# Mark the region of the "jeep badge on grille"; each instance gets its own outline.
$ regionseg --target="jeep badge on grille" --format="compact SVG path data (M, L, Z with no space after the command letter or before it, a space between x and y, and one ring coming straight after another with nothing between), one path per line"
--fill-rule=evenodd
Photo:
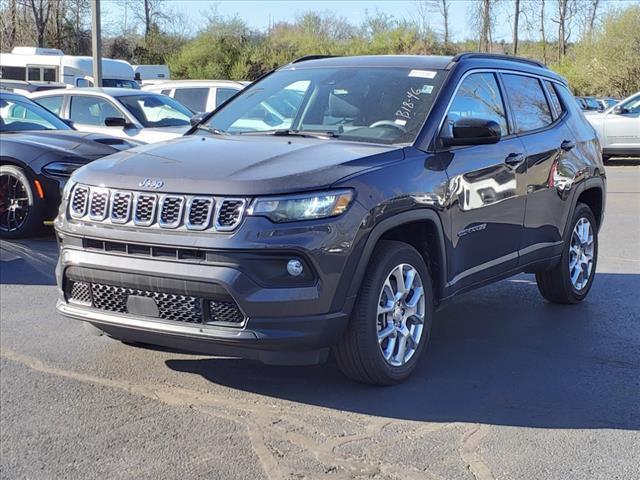
M164 180L144 178L146 179L139 182L139 186L142 187L157 189L161 188L164 184Z

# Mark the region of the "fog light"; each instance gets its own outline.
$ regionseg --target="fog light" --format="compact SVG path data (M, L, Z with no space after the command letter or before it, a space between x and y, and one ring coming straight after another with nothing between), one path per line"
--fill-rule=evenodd
M297 259L292 259L288 261L287 266L287 271L290 275L294 276L298 276L302 274L303 272L303 265L301 261Z

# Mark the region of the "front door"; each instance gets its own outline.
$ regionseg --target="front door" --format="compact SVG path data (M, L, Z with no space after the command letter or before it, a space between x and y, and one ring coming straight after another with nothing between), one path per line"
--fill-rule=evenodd
M526 167L523 146L519 138L511 134L505 110L503 96L495 74L488 72L471 73L462 80L448 111L444 128L450 128L457 119L464 117L493 120L500 125L503 138L497 144L453 147L446 153L449 158L447 172L449 177L448 204L451 243L448 254L449 275L448 285L455 290L490 278L515 267L518 262L518 250L522 236L526 191L521 181Z
M125 128L121 126L106 126L104 121L108 118L126 118L121 111L116 108L110 101L102 97L85 95L71 95L68 116L78 130L82 131L99 133L111 135L122 138L131 138L130 129L125 132Z

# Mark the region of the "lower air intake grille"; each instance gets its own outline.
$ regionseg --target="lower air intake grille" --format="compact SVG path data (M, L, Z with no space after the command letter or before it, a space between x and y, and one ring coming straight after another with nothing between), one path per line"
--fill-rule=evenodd
M93 300L95 308L120 313L127 313L127 300L130 295L149 297L154 299L158 307L159 317L162 319L180 322L197 323L202 323L202 302L199 298L190 296L168 293L154 292L115 286L94 283L92 286Z
M186 295L151 291L110 285L99 283L92 283L81 281L68 281L67 286L67 298L70 303L93 307L100 310L123 314L128 313L127 306L128 297L132 295L152 298L157 305L159 318L164 320L185 323L191 323L237 327L244 323L245 317L231 297L227 300L212 300ZM204 306L209 307L205 315Z
M87 305L91 305L91 288L89 283L85 282L73 282L72 285L69 300L74 303Z
M220 322L240 324L245 320L244 316L239 309L235 302L231 301L230 302L224 301L213 301L209 301L209 314L210 320L206 323L213 324Z

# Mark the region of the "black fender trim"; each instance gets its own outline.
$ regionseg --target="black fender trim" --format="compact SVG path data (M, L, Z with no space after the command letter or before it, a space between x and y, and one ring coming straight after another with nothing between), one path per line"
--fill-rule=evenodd
M604 221L604 217L606 198L606 187L604 177L599 175L597 176L592 176L583 180L578 184L576 186L571 199L571 208L568 215L563 235L563 239L566 241L570 233L569 231L571 227L571 218L573 217L579 196L585 191L594 188L599 188L601 195L602 211L599 228L601 228Z
M444 231L440 217L434 209L422 208L400 213L381 221L373 228L369 234L356 267L351 276L346 271L344 276L348 276L348 283L349 287L343 311L349 314L352 309L374 249L377 243L385 233L394 228L402 225L419 221L429 221L435 225L438 236L438 250L440 269L440 278L438 279L435 303L442 297L443 289L446 284L447 269Z

